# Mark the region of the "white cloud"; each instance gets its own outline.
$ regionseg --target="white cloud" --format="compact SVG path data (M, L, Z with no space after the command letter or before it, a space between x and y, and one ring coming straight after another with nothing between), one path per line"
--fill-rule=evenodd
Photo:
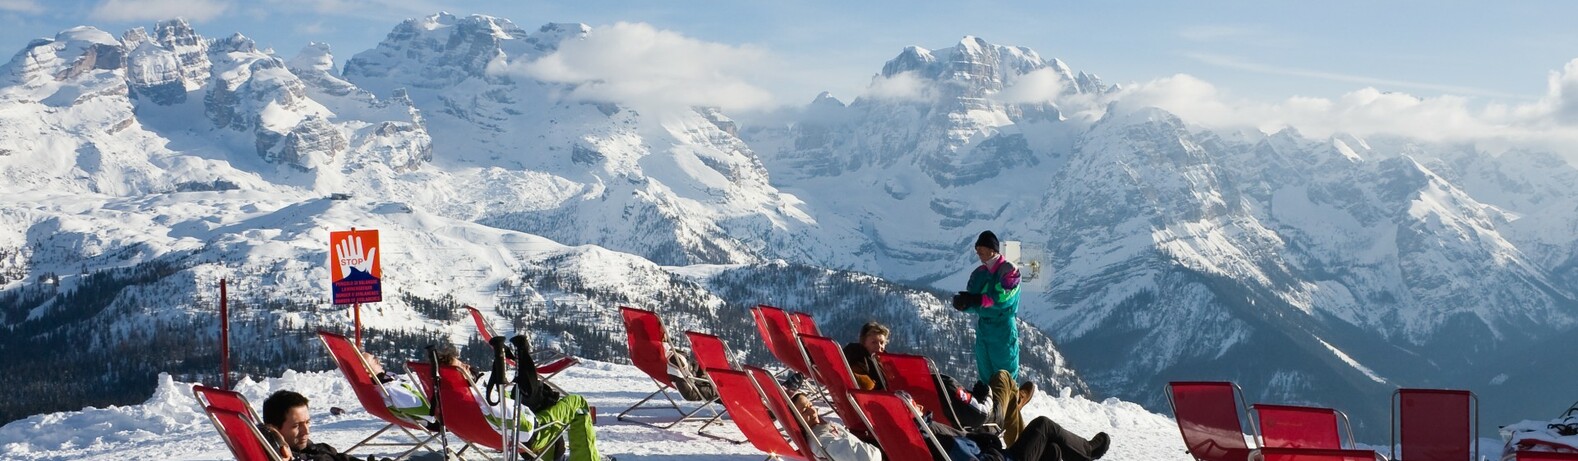
M103 0L90 11L89 19L96 21L126 22L133 21L156 21L180 17L195 22L202 22L218 17L231 7L229 0Z
M1048 102L1058 97L1065 90L1063 78L1051 68L1042 68L1017 77L994 98L1000 101L1011 104Z
M1512 99L1517 99L1523 96L1470 87L1372 77L1289 67L1281 67L1246 61L1234 57L1203 53L1185 53L1186 57L1212 65L1263 74L1309 78L1392 88L1407 88L1470 96L1483 96Z
M1175 114L1186 121L1206 127L1230 129L1251 128L1271 132L1292 126L1305 135L1318 138L1340 133L1362 136L1399 136L1430 142L1472 142L1494 151L1511 146L1549 150L1578 160L1578 83L1578 59L1549 74L1547 94L1536 101L1524 103L1493 103L1477 106L1467 97L1452 95L1422 97L1365 87L1334 98L1296 97L1272 103L1232 98L1205 80L1182 74L1128 86L1121 92L1092 99L1067 94L1056 101L1074 113L1094 114L1084 118L1096 118L1107 110L1126 111L1155 106Z
M928 80L919 77L912 71L897 73L891 77L875 76L862 97L880 100L895 101L922 101L929 100L935 97L935 93L932 89Z
M45 10L34 0L0 0L0 10L27 13L41 13Z
M595 28L582 40L565 41L556 52L529 62L514 62L500 71L525 75L542 81L573 84L574 89L569 96L573 99L613 102L648 110L682 109L697 106L714 106L729 109L760 109L772 104L772 94L748 82L769 76L773 64L765 51L751 46L734 46L698 40L642 23L618 23L611 26Z

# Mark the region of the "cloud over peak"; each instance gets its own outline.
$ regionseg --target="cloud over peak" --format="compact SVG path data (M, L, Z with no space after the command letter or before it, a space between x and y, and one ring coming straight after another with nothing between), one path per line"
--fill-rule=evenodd
M569 95L572 99L619 103L642 109L655 110L709 106L731 109L759 109L773 104L773 97L768 91L750 83L770 72L771 63L766 51L750 46L734 46L699 40L643 23L622 23L594 28L583 39L563 42L555 52L528 62L513 62L498 71L528 76L541 81L570 84L573 88Z

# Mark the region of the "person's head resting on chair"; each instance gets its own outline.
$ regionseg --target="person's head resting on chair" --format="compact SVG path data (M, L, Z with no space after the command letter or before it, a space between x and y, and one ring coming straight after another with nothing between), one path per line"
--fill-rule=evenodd
M289 461L293 459L293 455L290 445L274 426L266 423L258 425L259 432L267 443L272 448L280 455L280 459L284 461Z
M859 340L861 344L869 354L884 353L889 341L890 329L881 323L874 321L870 321L863 325L860 332Z
M821 426L824 423L810 398L804 392L797 392L790 398L794 409L801 414L803 420L811 427Z
M287 445L293 450L300 450L306 447L310 442L309 438L311 421L308 406L309 402L306 397L293 391L281 390L272 394L264 401L262 406L264 423L275 429L284 439Z

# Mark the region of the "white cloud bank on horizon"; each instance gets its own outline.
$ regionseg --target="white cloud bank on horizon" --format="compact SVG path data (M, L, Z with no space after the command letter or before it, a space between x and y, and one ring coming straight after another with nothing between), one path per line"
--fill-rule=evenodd
M1317 139L1341 133L1363 136L1398 136L1429 142L1474 142L1489 149L1502 150L1512 147L1532 148L1561 153L1578 163L1578 58L1547 75L1547 94L1532 102L1520 103L1494 102L1477 106L1467 97L1452 95L1423 98L1400 92L1384 92L1372 87L1363 87L1335 98L1291 97L1276 103L1233 98L1213 84L1185 73L1129 85L1114 94L1086 95L1060 92L1066 84L1049 72L1036 71L1018 77L992 99L1008 104L1050 102L1057 104L1067 117L1091 122L1111 111L1127 112L1153 106L1173 113L1188 123L1211 129L1257 129L1268 133L1291 127L1308 137ZM908 90L913 93L925 93L925 88Z
M610 26L594 28L581 40L566 40L557 51L529 62L513 62L499 72L521 74L541 81L572 84L574 88L568 96L572 99L619 103L643 110L670 110L701 106L712 106L736 110L765 109L774 103L773 94L749 82L767 77L773 65L766 51L752 46L735 46L703 41L646 24L621 22Z
M136 21L160 21L178 17L195 22L204 22L219 16L232 6L228 0L104 0L93 7L88 18L95 21L125 22Z

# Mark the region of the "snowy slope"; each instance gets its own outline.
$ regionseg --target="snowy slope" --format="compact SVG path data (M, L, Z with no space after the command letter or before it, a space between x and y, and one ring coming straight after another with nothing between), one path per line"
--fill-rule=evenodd
M174 381L162 374L152 396L143 404L97 408L35 416L0 426L0 450L13 460L210 460L231 459L220 437L197 408L188 383ZM570 369L554 381L584 396L598 411L597 441L600 452L624 460L654 460L681 459L701 461L756 460L765 456L748 444L736 444L695 435L693 423L668 431L617 421L614 414L638 400L652 382L632 366L592 362ZM1075 396L1039 394L1025 409L1025 417L1049 416L1083 437L1105 430L1114 438L1107 460L1187 460L1176 426L1169 418L1114 399L1098 402ZM241 381L235 387L256 406L273 391L287 389L302 393L312 401L312 440L346 448L384 424L364 412L337 370L306 372L287 371L279 378ZM738 440L744 438L727 418L721 428L715 425L710 432ZM357 454L396 454L376 448L358 450ZM331 406L351 410L337 417L329 414Z
M746 138L762 154L778 187L806 201L831 235L850 231L857 246L822 264L859 268L882 276L956 290L973 264L968 245L983 228L1036 249L1049 277L1030 286L1021 317L1050 333L1094 389L1160 408L1160 386L1170 379L1233 379L1243 383L1253 399L1327 404L1349 409L1362 429L1384 436L1386 397L1394 386L1441 386L1480 389L1507 355L1578 329L1578 307L1572 282L1577 200L1570 186L1578 170L1548 154L1516 153L1497 158L1460 146L1340 135L1315 140L1290 129L1275 133L1215 133L1161 110L1124 103L1121 91L1082 83L1089 77L1032 51L967 37L951 49L906 48L882 67L867 94L847 105L824 93L806 107L803 119L786 127L746 127ZM1534 403L1511 398L1509 405L1528 411Z

